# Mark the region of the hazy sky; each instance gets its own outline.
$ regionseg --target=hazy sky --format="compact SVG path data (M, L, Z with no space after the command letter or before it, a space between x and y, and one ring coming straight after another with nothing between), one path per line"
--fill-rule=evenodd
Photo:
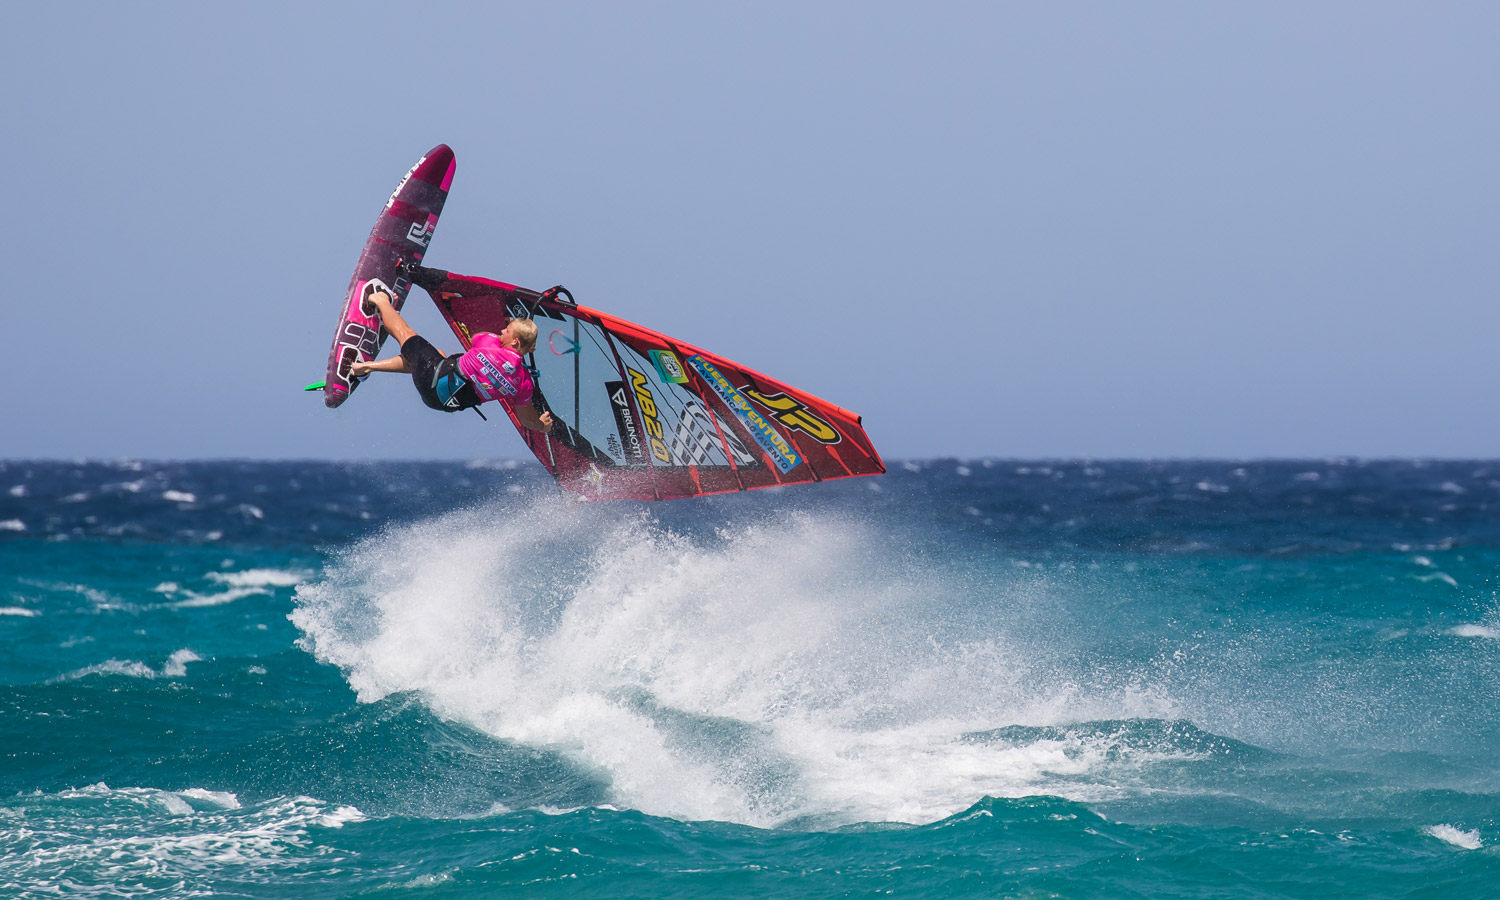
M11 3L0 55L0 180L9 208L0 230L10 254L0 386L0 457L522 457L527 451L505 421L427 411L404 377L373 381L337 411L300 387L322 378L342 296L365 237L398 178L435 143L454 147L458 173L427 262L540 289L563 282L581 302L699 344L860 413L885 456L1499 456L1500 6L1492 3L791 3L235 4ZM414 326L448 351L458 346L420 291L408 306Z

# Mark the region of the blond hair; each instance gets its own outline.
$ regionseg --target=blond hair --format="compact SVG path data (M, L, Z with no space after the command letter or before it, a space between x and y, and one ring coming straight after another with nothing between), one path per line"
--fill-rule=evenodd
M534 351L537 339L537 328L534 322L529 319L514 319L512 323L512 331L519 343L519 352L523 355L529 354Z

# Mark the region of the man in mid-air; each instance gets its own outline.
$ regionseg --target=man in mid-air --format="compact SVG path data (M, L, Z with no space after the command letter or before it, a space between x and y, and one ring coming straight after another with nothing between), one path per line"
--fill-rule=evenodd
M521 358L534 350L538 330L530 319L512 319L498 335L486 332L474 335L468 352L447 356L415 332L392 305L390 296L379 284L367 284L361 306L375 306L386 330L400 344L400 355L377 361L356 362L351 366L350 377L362 377L374 372L411 372L417 390L426 406L452 413L494 400L502 402L525 428L547 433L554 423L550 413L538 413L533 403L534 383Z

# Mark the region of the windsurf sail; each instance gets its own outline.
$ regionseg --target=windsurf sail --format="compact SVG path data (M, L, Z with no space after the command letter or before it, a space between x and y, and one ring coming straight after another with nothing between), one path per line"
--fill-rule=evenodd
M555 423L549 434L526 430L510 415L532 452L565 490L589 500L629 499L663 500L883 473L885 468L856 414L714 354L613 316L575 304L563 288L539 292L497 281L425 269L416 280L431 296L464 348L481 332L499 333L512 318L531 318L539 329L536 350L525 360L536 383L537 407L552 414Z

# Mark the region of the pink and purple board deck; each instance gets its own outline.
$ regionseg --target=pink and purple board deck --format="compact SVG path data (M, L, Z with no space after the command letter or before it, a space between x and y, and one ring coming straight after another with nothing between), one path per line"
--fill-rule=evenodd
M387 336L377 310L365 300L373 289L380 288L391 294L393 307L400 310L412 285L403 270L407 263L421 264L445 202L455 169L454 154L447 145L438 145L421 158L407 173L388 200L369 235L356 266L342 309L329 359L324 389L326 407L337 407L345 401L359 382L349 377L353 362L374 360Z

